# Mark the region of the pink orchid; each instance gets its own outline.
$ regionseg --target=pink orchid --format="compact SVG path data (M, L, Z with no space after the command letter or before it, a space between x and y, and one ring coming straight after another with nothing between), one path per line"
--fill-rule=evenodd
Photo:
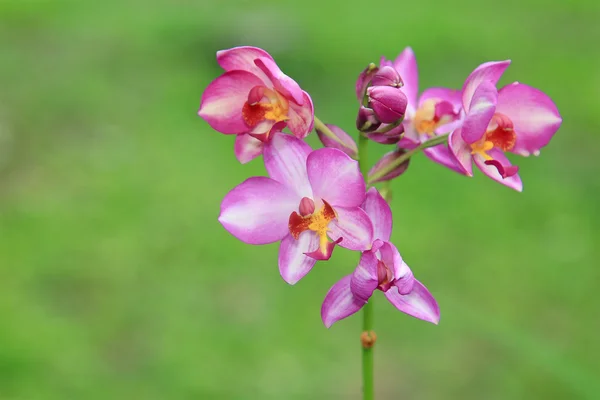
M326 148L313 151L305 142L290 135L275 132L264 148L264 161L269 177L251 177L228 193L221 204L220 223L234 236L244 242L258 245L281 241L279 252L279 268L281 275L286 282L294 284L309 272L317 260L329 260L335 244L353 250L364 250L372 244L373 226L366 212L360 206L366 197L364 179L359 170L357 162L338 149Z
M321 311L322 320L328 328L336 322L357 312L366 304L376 289L381 290L389 301L399 310L409 315L435 324L439 323L439 308L435 300L425 286L415 279L411 270L403 260L395 246L389 242L392 229L392 213L388 204L374 187L367 192L365 201L362 206L372 221L374 231L373 235L374 241L370 249L362 252L361 259L353 274L344 277L331 287L324 300Z
M396 128L404 130L404 136L398 143L399 148L411 149L434 136L452 132L461 122L461 110L460 91L456 90L438 87L426 89L419 98L418 93L418 69L416 59L412 49L407 46L393 62L382 58L380 66L391 66L399 73L404 83L400 90L404 92L408 100L408 104L402 127ZM423 150L426 156L434 161L460 173L464 173L460 167L456 165L446 145L440 145Z
M309 134L313 126L314 112L311 98L296 82L281 71L271 56L264 50L254 47L238 47L217 52L217 62L226 72L211 83L203 93L200 108L198 114L207 121L212 128L224 134L236 134L235 155L242 164L255 158L263 152L264 144L270 140L270 133L287 126L295 136L302 139Z
M462 102L466 113L462 127L451 133L448 141L450 149L457 163L472 177L472 160L486 176L518 191L522 191L522 181L518 174L518 167L512 165L504 153L509 152L524 156L538 154L541 148L547 145L562 123L562 119L555 105L549 97L538 89L516 82L497 90L495 85L511 62L507 61L483 63L471 73L463 85Z

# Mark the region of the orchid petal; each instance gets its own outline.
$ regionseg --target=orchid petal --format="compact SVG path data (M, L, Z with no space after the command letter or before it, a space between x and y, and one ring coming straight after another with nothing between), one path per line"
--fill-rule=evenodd
M458 113L462 107L461 98L462 100L462 92L459 90L441 87L433 87L431 88L425 89L419 98L419 107L427 100L431 99L435 99L448 102L453 105L455 113Z
M352 159L345 153L337 149L327 148L323 148L312 152L308 157L307 162L307 166L308 178L312 187L313 193L315 199L323 199L336 208L336 206L349 207L358 207L364 201L365 195L365 183L359 169L358 162Z
M414 317L438 325L440 314L438 305L434 298L424 285L417 280L414 281L413 289L409 294L405 295L400 294L397 287L393 286L387 291L385 293L386 298L399 310Z
M475 92L477 88L482 82L486 81L495 86L498 81L506 69L510 64L510 60L503 61L487 62L477 67L467 78L463 86L462 93L462 101L465 111L468 112Z
M251 244L266 244L281 240L288 233L288 221L290 213L298 207L299 200L296 193L275 180L264 177L252 177L237 186L226 195L221 205L221 212L218 219L228 232L243 242Z
M330 288L322 304L321 313L322 320L327 328L331 327L334 323L355 313L361 309L365 303L356 298L352 293L350 289L351 274L344 277Z
M272 56L264 50L256 47L248 46L242 46L224 50L222 50L217 52L217 63L227 72L235 70L247 71L257 76L265 83L270 83L269 79L255 63L254 60L258 58L267 58L272 60Z
M304 93L298 84L291 78L283 73L272 58L264 57L259 57L253 61L268 77L276 90L287 98L293 100L300 106L304 104Z
M303 231L297 240L290 234L284 237L280 244L278 262L280 274L287 283L293 285L310 272L317 260L304 254L309 253L319 246L319 238L315 232L311 231Z
M497 89L491 82L483 81L476 89L473 95L469 110L462 125L462 138L468 143L473 143L481 139L485 133L490 122L496 110L497 96Z
M343 239L339 244L342 247L352 250L365 250L371 246L373 239L373 226L371 220L363 209L356 207L335 207L336 218L329 223L329 237L335 241Z
M403 260L399 252L395 246L388 242L384 242L382 246L379 248L380 260L385 263L387 267L391 269L395 280L405 279L407 289L406 294L412 289L412 284L413 276L412 272L408 266Z
M408 103L406 115L411 116L413 115L417 107L418 85L418 68L415 55L411 47L406 47L394 61L393 66L399 74L404 84L404 85L401 89L407 97Z
M547 145L562 123L562 119L553 101L543 92L527 85L515 82L500 89L498 96L497 112L508 116L513 123L516 136L516 143L511 152L526 156L532 153L536 153L541 148Z
M372 187L367 191L365 200L361 207L367 214L371 220L373 225L373 239L377 239L389 242L392 230L392 214L391 209L387 201L381 195L376 188Z
M446 145L442 144L440 145L424 149L423 151L426 156L433 161L450 169L463 175L467 175L463 168L455 163L455 158L451 155L450 150Z
M202 95L201 104L198 115L205 119L212 128L224 134L236 134L248 132L250 129L243 119L242 112L243 107L247 100L249 92L253 87L264 84L260 78L250 72L242 71L231 71L225 73L210 83Z
M458 167L463 169L463 173L468 176L473 176L472 171L472 158L471 149L469 145L462 139L461 130L462 129L458 129L449 134L448 141L448 147L450 151L450 155L453 159L455 163Z
M358 265L352 275L350 286L352 293L359 299L366 303L378 286L378 279L377 270L378 260L375 254L375 251L364 251L362 254Z
M236 136L234 148L234 152L236 157L240 163L244 164L252 160L262 154L263 150L263 142L247 134L240 134Z
M303 92L304 100L303 105L299 105L294 102L289 102L288 118L287 123L290 130L297 138L302 139L308 135L313 128L314 122L314 111L312 99L310 97L306 92Z
M263 155L266 170L271 178L294 190L298 196L298 202L303 197L307 197L312 198L313 194L308 178L306 167L307 159L311 149L309 145L296 137L279 132L274 132L271 136L271 140L265 144ZM298 207L297 203L294 208Z
M523 187L522 181L518 174L513 175L509 177L503 178L497 168L493 165L485 165L485 159L480 155L475 155L473 159L478 168L486 175L496 181L508 187L520 192L522 191ZM512 165L503 152L495 148L489 151L488 150L488 155L501 164L505 169Z

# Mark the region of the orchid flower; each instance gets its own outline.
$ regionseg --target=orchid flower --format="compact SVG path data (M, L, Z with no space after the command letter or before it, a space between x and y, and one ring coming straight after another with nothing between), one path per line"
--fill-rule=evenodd
M406 149L413 149L423 142L435 136L451 132L461 123L461 113L462 107L460 99L460 91L441 87L428 88L418 97L418 69L415 55L411 48L407 46L393 62L382 57L380 67L393 67L400 75L404 84L401 89L407 97L408 101L405 118L401 127L395 129L404 131L404 135L398 143L398 147ZM424 149L425 155L432 160L460 173L465 173L453 160L446 145L440 145ZM393 130L387 135L393 135Z
M450 149L457 163L468 175L472 177L472 161L487 176L517 191L522 191L522 181L518 174L518 167L512 165L504 153L509 152L524 156L532 154L538 155L541 148L547 145L562 123L561 117L555 105L549 97L538 89L516 82L497 90L495 85L511 62L503 61L485 63L476 68L465 81L462 92L462 103L466 113L462 127L451 133L448 141Z
M221 204L220 222L232 235L246 243L259 245L280 241L279 256L279 268L281 275L286 282L294 284L307 274L318 260L329 260L335 244L353 250L364 250L372 244L373 227L368 215L360 206L365 198L365 184L356 162L339 149L325 148L312 151L309 145L293 136L274 132L270 141L265 144L263 157L269 177L251 177L228 193Z
M435 324L439 323L439 309L435 300L426 287L414 278L412 271L404 261L395 246L389 242L392 229L392 213L388 204L375 188L371 188L367 193L366 198L362 206L370 218L373 224L373 236L374 240L370 249L363 251L358 265L353 273L344 277L331 287L324 300L321 311L322 319L327 328L334 323L359 311L369 300L376 289L382 291L388 300L399 310L409 315Z
M264 144L270 140L272 132L278 131L287 126L294 135L301 139L309 134L313 127L314 115L312 99L296 82L281 71L271 56L264 50L254 47L244 46L217 52L217 62L226 72L210 83L203 94L198 114L207 121L212 128L224 134L237 134L234 150L237 158L241 163L246 163L263 153Z

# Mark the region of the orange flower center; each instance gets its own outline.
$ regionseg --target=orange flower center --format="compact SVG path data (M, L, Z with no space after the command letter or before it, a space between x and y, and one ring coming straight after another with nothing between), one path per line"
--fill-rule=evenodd
M282 96L277 92L264 87L257 87L252 89L249 95L249 100L243 105L242 114L244 120L249 127L254 127L264 120L269 120L275 122L284 121L288 119L289 104L286 98Z
M292 236L297 240L298 240L301 233L307 230L314 231L319 237L320 244L319 248L322 253L327 253L327 248L329 241L327 235L328 229L328 225L336 216L335 210L323 199L323 207L317 211L307 215L301 215L295 211L290 215L289 222L289 230ZM313 201L307 198L303 198L302 201L308 200Z
M428 99L417 109L413 118L415 128L419 134L426 134L431 136L438 127L453 121L455 117L450 103L437 99Z
M471 144L471 154L479 154L486 160L492 160L492 157L486 153L493 148L497 148L503 151L508 151L512 149L516 142L516 135L512 121L506 116L499 113L495 113L487 128L487 130L483 137L478 141Z

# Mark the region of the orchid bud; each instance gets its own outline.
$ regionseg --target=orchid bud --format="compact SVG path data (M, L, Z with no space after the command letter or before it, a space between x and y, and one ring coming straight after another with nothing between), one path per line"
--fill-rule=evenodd
M406 110L408 100L404 93L400 90L396 88L388 86L372 86L367 89L367 93L369 98L369 103L379 121L383 123L393 123L402 119Z
M377 131L368 133L365 134L369 139L381 144L394 144L398 143L403 136L404 132L404 126L405 125L401 124L396 127L392 129L385 132L381 132ZM385 126L380 129L380 130L384 130Z
M326 124L330 131L337 137L338 141L325 134L324 132L317 128L316 131L319 138L325 147L335 148L341 150L352 158L356 158L358 154L358 149L356 144L352 137L350 136L340 128L334 125Z
M396 69L390 66L384 66L376 73L371 81L371 86L388 86L398 88L402 87L404 84L401 78Z
M374 111L372 109L361 106L359 110L356 122L357 129L362 132L371 132L376 130L382 124L375 115Z
M378 70L378 67L374 63L370 63L360 74L357 80L356 85L356 93L358 101L362 103L365 93L370 82L372 78Z
M385 175L375 179L371 179L374 175L383 169L388 167L392 163L399 158L405 153L406 150L400 149L395 151L385 154L371 169L368 174L368 183L371 184L385 181L390 180L404 173L407 169L409 165L410 158L401 164Z

